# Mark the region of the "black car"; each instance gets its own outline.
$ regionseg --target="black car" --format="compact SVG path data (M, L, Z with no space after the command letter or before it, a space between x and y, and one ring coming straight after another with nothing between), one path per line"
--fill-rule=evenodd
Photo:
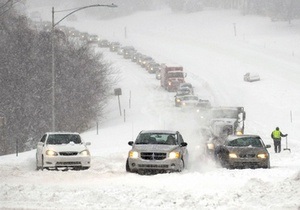
M224 142L216 147L214 152L216 160L224 167L229 168L270 168L270 158L269 153L267 149L271 147L270 145L265 145L263 141L260 136L256 135L229 135Z
M111 52L116 52L120 47L121 46L119 42L111 42L110 47L109 47Z
M100 40L98 46L104 48L108 48L110 45L109 41L104 39L105 40Z

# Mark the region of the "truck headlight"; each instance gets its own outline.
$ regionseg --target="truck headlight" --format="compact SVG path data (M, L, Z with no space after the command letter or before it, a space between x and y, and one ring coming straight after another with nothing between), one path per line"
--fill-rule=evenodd
M86 156L90 156L90 152L88 150L84 150L80 152L80 155Z
M138 152L136 151L130 151L129 153L129 157L132 158L138 158Z
M169 155L170 160L171 159L175 159L180 158L180 152L170 152Z
M229 153L229 158L237 159L235 158L237 158L237 154L233 153Z
M46 153L47 156L58 156L58 153L52 150L47 150Z
M264 153L261 153L257 155L258 158L265 159L268 157L268 154Z

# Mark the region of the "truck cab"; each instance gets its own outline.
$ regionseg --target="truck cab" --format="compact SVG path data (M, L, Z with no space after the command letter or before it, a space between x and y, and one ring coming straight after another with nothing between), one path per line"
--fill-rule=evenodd
M171 65L165 65L165 63L162 67L161 72L161 86L165 88L167 91L171 92L177 91L178 88L181 83L185 83L186 72L185 74L183 71L183 67L174 65L170 66Z

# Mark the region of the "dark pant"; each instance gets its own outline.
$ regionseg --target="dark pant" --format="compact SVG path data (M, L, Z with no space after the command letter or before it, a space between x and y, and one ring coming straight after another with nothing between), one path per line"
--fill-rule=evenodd
M272 140L274 141L274 145L275 153L278 153L276 152L280 153L281 151L281 140L276 140L278 139L274 140L276 139Z

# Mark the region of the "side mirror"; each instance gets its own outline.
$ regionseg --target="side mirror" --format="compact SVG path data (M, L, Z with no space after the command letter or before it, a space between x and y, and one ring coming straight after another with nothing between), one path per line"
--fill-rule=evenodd
M184 77L187 77L187 73L184 73Z
M128 144L129 145L131 146L135 143L133 141L129 141Z
M179 145L182 147L184 147L188 145L186 142L183 142Z
M91 142L86 142L85 144L86 146L90 146L91 144Z
M271 148L271 145L266 145L265 148Z

